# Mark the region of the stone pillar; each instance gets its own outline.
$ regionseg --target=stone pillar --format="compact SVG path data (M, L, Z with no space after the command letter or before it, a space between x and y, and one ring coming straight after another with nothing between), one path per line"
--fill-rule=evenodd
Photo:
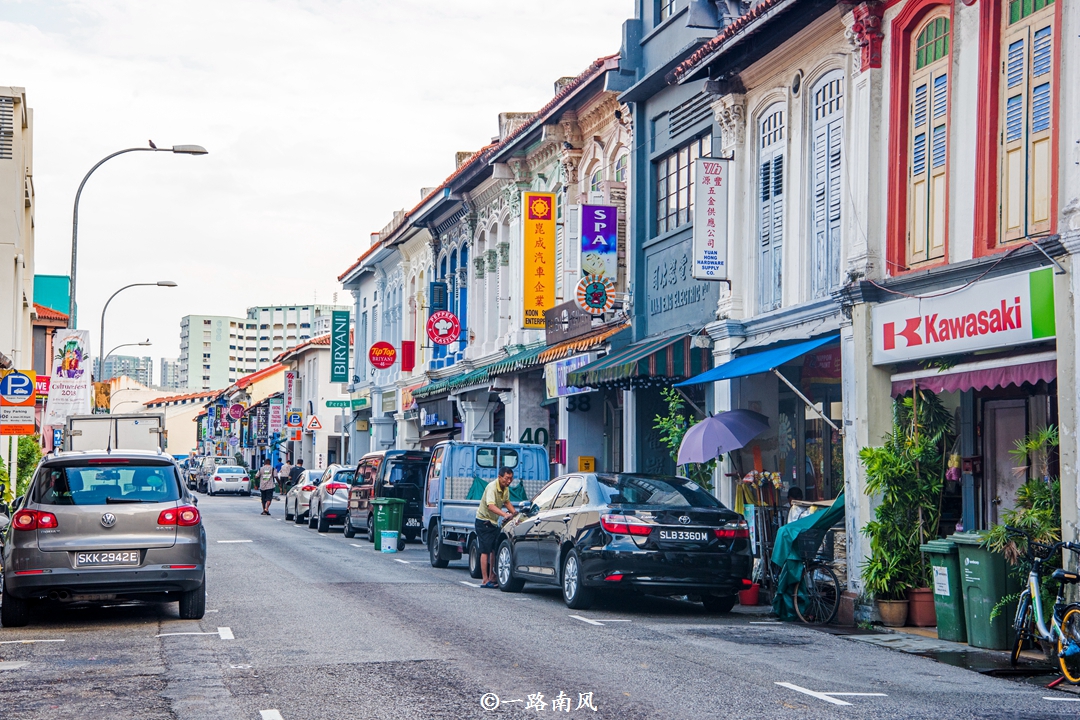
M711 325L706 329L713 341L713 367L717 367L731 360L735 349L739 343L739 339L731 337L726 331L726 327L720 323ZM734 471L734 465L727 455L723 461L717 464L713 475L714 493L727 507L734 507L735 491L735 481L726 474ZM724 380L713 383L712 399L708 410L714 414L725 412L740 407L736 389L732 380Z
M754 246L742 228L753 226L751 222L744 222L744 196L745 188L754 186L755 173L748 169L748 155L745 149L746 123L745 96L739 93L730 93L720 97L712 105L715 119L721 130L721 142L720 157L735 158L730 166L729 178L728 235L728 277L732 282L728 283L726 290L722 290L717 310L717 318L722 319L742 317L746 299L746 289L755 287L753 270ZM744 259L741 263L736 258Z
M491 442L494 437L494 429L493 425L495 404L486 400L478 401L459 400L459 407L462 413L463 423L463 440L467 442Z
M630 473L637 471L637 443L636 420L636 401L634 389L623 390L623 421L622 425L623 431L623 471Z
M1080 404L1076 390L1080 383L1080 364L1076 361L1080 350L1080 334L1077 330L1077 305L1080 301L1080 231L1071 228L1063 234L1062 240L1071 254L1058 260L1068 269L1067 275L1055 275L1055 307L1057 342L1058 411L1062 530L1062 540L1080 541L1080 486L1077 481L1077 473L1080 469ZM1074 553L1065 553L1066 566L1075 569L1078 564Z

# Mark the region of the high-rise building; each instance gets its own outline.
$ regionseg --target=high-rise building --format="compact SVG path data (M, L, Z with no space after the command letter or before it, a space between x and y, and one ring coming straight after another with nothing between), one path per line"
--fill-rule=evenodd
M100 381L107 381L113 378L127 376L148 387L153 385L153 363L151 357L147 356L140 357L121 355L109 355L104 364L104 373L99 372L100 368L100 359L94 358L94 378L100 378Z
M275 356L316 335L315 324L336 310L349 310L350 306L330 305L282 305L247 308L247 317L196 315L185 316L181 322L181 330L179 382L181 388L204 389L226 387L245 375L273 364Z
M159 382L158 386L165 389L178 389L185 386L180 385L180 364L177 359L161 358L160 363Z

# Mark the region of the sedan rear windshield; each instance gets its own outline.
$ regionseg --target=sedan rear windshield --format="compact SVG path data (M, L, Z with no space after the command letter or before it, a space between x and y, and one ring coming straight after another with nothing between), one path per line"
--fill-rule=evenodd
M179 484L173 467L168 465L112 464L97 464L90 466L45 467L39 475L32 494L32 502L44 505L102 505L112 503L177 501L180 497Z
M401 484L409 484L419 486L423 484L428 464L426 461L408 460L390 460L388 466L387 482L394 485Z
M228 466L226 467L220 467L215 470L216 474L245 474L244 469L238 466Z
M655 476L624 474L602 474L596 476L608 504L645 505L658 505L688 507L723 507L718 500L695 483L687 479L673 476Z

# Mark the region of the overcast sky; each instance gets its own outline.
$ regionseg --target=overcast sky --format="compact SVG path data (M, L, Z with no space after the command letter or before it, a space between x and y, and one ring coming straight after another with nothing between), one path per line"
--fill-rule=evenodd
M438 185L452 170L455 151L479 149L496 134L499 111L535 111L551 98L555 79L578 74L598 57L619 51L622 22L633 14L634 0L282 0L278 1L0 0L0 85L24 86L35 118L36 273L69 273L72 207L78 183L93 164L114 150L155 142L159 147L191 143L204 145L211 154L197 157L158 153L130 153L108 161L89 180L80 203L78 298L80 327L88 329L96 352L101 306L112 292L126 283L174 280L179 288L131 288L111 303L106 326L106 347L150 338L153 348L138 348L157 358L178 356L180 318L187 314L242 315L247 306L279 303L350 302L336 280L398 209L414 206L423 187Z

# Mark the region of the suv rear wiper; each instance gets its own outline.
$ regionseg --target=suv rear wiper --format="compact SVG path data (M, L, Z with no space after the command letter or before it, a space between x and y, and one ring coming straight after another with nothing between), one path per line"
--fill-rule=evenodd
M140 499L126 498L122 498L106 497L106 504L115 504L136 503L140 503L151 502L151 501Z

